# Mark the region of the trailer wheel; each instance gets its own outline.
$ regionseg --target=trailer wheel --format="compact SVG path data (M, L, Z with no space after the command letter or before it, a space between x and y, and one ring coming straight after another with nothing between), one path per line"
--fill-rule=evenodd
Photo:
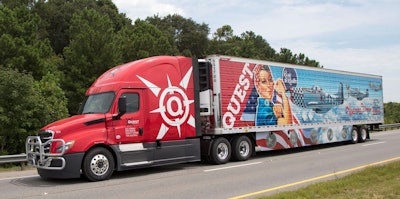
M368 136L368 130L364 127L360 127L359 132L359 138L360 139L357 141L361 143L366 141Z
M351 131L351 138L350 142L354 144L357 143L360 136L359 137L359 132L357 127L353 127Z
M229 160L231 156L231 146L229 142L226 138L220 137L216 139L215 139L213 143L212 142L211 155L211 162L214 164L223 164L229 161Z
M104 148L98 147L99 148L94 148L87 153L84 158L82 168L82 172L85 178L89 181L99 181L106 180L110 178L114 170L114 159L112 155L108 150Z
M249 159L253 153L253 145L250 139L246 136L238 136L234 138L232 145L232 159L235 160L240 161L244 161Z

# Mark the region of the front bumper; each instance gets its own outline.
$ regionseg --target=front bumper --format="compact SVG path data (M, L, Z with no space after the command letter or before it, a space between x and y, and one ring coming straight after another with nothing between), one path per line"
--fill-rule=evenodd
M63 179L80 178L81 174L81 165L84 155L83 151L82 153L75 153L62 155L65 160L65 167L61 170L52 170L41 168L37 168L38 173L42 178L47 179ZM51 164L57 164L56 160ZM56 165L51 165L54 166L58 166Z
M53 139L49 137L49 139L43 139L43 137L37 136L29 136L26 140L26 153L28 164L29 165L37 168L39 175L43 178L79 178L81 171L81 164L84 154L83 152L77 153L68 154L64 154L66 146L64 140L60 139ZM58 143L61 150L57 153L51 153L50 150L53 143Z
M62 156L64 155L65 149L65 144L64 140L60 139L49 139L43 142L40 136L29 136L26 140L26 153L27 157L28 165L43 169L54 170L62 170L65 166L65 160ZM57 153L51 153L50 151L53 143L60 143L62 148L61 152Z

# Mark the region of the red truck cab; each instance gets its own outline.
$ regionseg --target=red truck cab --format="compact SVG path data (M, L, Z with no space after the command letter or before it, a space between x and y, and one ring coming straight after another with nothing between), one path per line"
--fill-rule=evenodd
M107 180L115 170L120 170L200 160L200 142L199 117L199 113L194 110L198 103L199 92L195 85L197 69L197 60L183 57L158 56L128 63L112 68L99 77L87 91L85 99L80 108L78 115L52 123L42 128L38 136L29 136L26 141L27 155L29 164L36 166L41 177L46 178L70 178L79 177L82 173L89 181Z

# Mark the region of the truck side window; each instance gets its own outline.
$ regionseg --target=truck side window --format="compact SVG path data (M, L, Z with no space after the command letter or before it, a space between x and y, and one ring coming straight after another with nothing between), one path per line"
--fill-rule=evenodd
M130 113L137 112L139 109L139 95L136 93L126 93L122 94L122 97L126 97L127 101L127 112L125 113Z

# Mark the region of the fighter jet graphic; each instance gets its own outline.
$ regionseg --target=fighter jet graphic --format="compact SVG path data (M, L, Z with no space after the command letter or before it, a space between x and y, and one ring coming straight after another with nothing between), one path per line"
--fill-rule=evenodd
M370 89L372 89L374 91L378 91L382 90L382 84L375 84L371 82L369 84Z
M290 92L291 92L291 99L293 103L300 107L314 110L317 113L326 113L332 108L339 105L343 104L344 100L343 93L343 84L340 82L338 92L335 94L329 94L319 86L315 85L311 88L292 88Z
M348 85L346 86L348 94L348 95L353 97L360 101L365 98L368 97L369 97L369 92L367 88L364 93L363 91L362 91L358 88L350 88L350 85Z

